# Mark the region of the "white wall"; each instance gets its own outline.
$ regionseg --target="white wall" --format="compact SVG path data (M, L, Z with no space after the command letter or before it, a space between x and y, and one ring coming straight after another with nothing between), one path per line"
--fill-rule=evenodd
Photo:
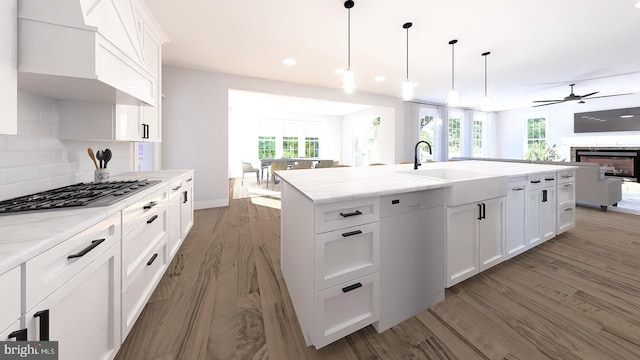
M230 109L229 111L229 146L228 177L233 178L242 176L240 161L249 161L256 167L261 166L258 157L258 136L271 134L276 135L281 133L280 129L284 123L300 123L300 130L299 137L304 146L305 125L312 125L317 126L317 132L313 132L320 138L320 157L328 159L341 160L341 141L342 125L341 118L337 116L330 116L290 113L270 113L255 109ZM272 131L260 130L264 125L270 123L279 128Z
M70 141L58 139L58 106L56 100L46 97L19 91L17 116L18 124L18 135L0 135L0 200L7 199L76 183L93 181L93 172L95 168L87 153L87 148L100 149L110 148L114 154L109 164L109 172L113 175L133 170L132 143L124 142Z
M523 158L524 154L525 132L525 120L528 113L545 112L548 116L548 145L556 144L563 158L570 158L570 146L640 146L640 131L585 133L574 134L573 129L574 113L640 106L640 94L633 94L624 96L587 100L585 104L567 103L541 107L520 109L498 112L496 116L497 120L497 156L503 158Z
M338 88L321 88L240 76L202 71L168 66L163 66L163 126L162 169L194 168L196 178L194 191L196 208L203 208L229 205L228 185L229 152L228 137L228 90L232 89L311 98L393 108L397 119L404 119L404 108L401 99L361 93L345 94ZM394 158L404 147L404 125L402 121L396 121L394 134L395 140Z

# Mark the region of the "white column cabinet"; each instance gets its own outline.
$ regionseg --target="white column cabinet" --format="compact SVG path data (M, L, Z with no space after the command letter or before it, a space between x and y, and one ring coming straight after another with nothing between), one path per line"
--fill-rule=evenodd
M526 230L525 225L527 221L526 214L526 202L527 198L526 183L526 178L518 180L510 181L507 194L506 201L505 230L506 228L505 245L505 256L507 259L519 254L527 250L528 246L526 238Z
M17 0L4 0L0 2L0 134L4 134L17 135Z
M21 288L20 266L8 271L0 276L0 289L2 289L3 294L16 294L19 296L2 296L2 305L0 308L0 341L16 340L19 337L25 335L20 334L20 326L19 321L21 314L21 300L19 295L21 294ZM11 340L9 337L10 333L12 336Z
M194 221L194 204L193 200L194 196L194 184L193 180L194 178L193 171L183 178L183 189L181 201L182 203L181 207L182 213L181 222L182 220L182 239L187 238L186 237L193 225Z
M558 181L557 190L557 220L556 229L557 235L575 227L575 170L571 169L558 172L557 183Z
M505 198L497 198L475 203L447 208L447 286L451 286L499 263L504 259L505 217Z

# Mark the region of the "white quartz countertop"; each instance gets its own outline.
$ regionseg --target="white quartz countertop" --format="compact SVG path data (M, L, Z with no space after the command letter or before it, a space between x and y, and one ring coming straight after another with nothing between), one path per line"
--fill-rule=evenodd
M275 172L286 182L301 192L316 204L327 203L337 201L433 189L451 186L456 180L443 180L413 175L413 164L373 166L365 167L348 167L296 170L279 171ZM452 162L439 162L425 163L420 166L418 171L429 169L450 169L474 172L485 178L516 177L526 175L551 172L574 168L574 166L503 162L485 161L456 161Z
M112 176L110 180L140 179L161 180L161 182L128 197L117 203L107 207L81 208L40 212L29 212L0 216L0 275L9 270L53 247L112 215L176 180L191 170L168 170L170 171L146 172L133 172Z

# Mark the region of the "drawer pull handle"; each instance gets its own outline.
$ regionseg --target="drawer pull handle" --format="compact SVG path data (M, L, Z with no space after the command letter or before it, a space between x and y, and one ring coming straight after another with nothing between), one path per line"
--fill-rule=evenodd
M104 239L93 240L90 245L81 251L75 254L70 255L66 258L69 259L79 258L85 255L99 245L107 239L102 238Z
M349 217L358 215L362 215L362 212L358 210L355 211L351 213L342 213L341 211L340 215L343 217Z
M560 177L565 178L571 178L574 176L572 175L563 175Z
M179 190L182 186L183 185L179 185L179 186L173 188L172 190L175 191Z
M519 188L514 188L511 190L516 191L522 191L525 189L521 187L517 187Z
M27 341L27 328L22 329L11 332L8 336L8 339L15 338L17 342L18 341Z
M552 177L550 178L545 178L545 181L553 181L556 179Z
M568 212L573 210L573 208L567 208L563 210L566 212Z
M190 182L194 179L192 178L190 178L186 180L186 182Z
M355 284L342 288L343 293L347 293L348 292L356 289L362 287L362 284L360 282Z
M155 215L153 216L149 219L147 220L147 224L149 224L156 220L158 217L158 215Z
M156 259L158 255L159 254L155 253L153 255L147 263L147 266L149 266L153 264L153 263Z
M532 180L529 182L536 184L542 182L539 180Z
M39 311L34 314L34 318L35 317L39 318L40 336L40 341L49 341L49 309L45 310Z
M548 201L547 194L547 190L542 190L542 202L546 202Z
M354 231L340 234L344 237L347 237L355 235L362 234L362 232L361 230L358 230Z
M183 194L183 204L188 202L188 191L184 191Z
M153 201L148 204L143 206L143 209L146 210L150 209L158 204L157 203L156 201Z
M572 187L572 184L565 184L564 187Z

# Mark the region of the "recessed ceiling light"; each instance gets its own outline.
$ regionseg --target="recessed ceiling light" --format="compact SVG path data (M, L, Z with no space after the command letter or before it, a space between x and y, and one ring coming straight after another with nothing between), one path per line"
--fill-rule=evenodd
M344 69L342 68L337 68L339 69L335 69L334 73L338 75L340 75L344 74Z
M283 60L283 64L289 66L293 66L297 64L297 61L295 59L291 58L286 58Z
M635 8L639 8L640 10L640 1L639 1L635 4Z
M633 118L634 116L633 114L630 114L626 115L621 115L620 118Z
M378 76L373 79L377 82L382 82L386 80L386 77L384 76Z

